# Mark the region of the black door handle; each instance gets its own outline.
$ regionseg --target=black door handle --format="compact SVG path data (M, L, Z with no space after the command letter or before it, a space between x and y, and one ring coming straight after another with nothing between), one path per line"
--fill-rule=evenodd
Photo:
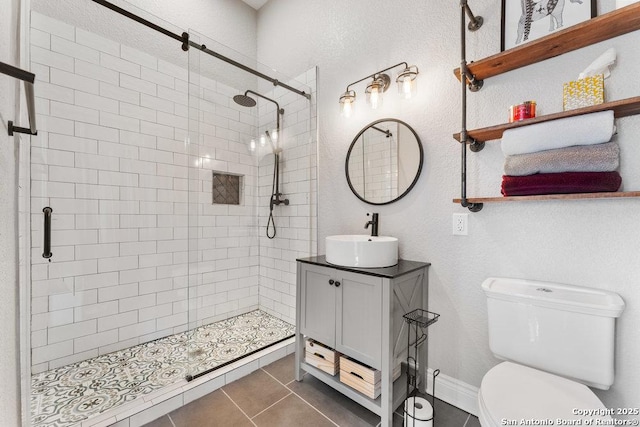
M330 279L328 283L331 285L333 285L335 283L333 279Z
M50 207L43 208L44 218L44 251L42 255L43 257L48 259L52 257L51 246L51 220L52 208Z
M335 281L335 286L338 287L342 284L338 281Z

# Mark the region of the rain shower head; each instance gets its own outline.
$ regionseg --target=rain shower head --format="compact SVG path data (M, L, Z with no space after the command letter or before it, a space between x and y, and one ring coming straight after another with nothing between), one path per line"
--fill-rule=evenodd
M235 95L233 98L234 102L241 106L246 107L255 107L256 105L256 100L246 95L246 93L243 95Z
M279 104L274 100L251 90L247 90L243 95L237 95L233 96L233 101L241 106L248 107L255 107L257 104L256 100L248 95L250 93L258 97L262 98L275 104L276 106L276 133L272 136L267 130L266 132L273 149L274 154L278 154L273 140L278 138L280 131L280 115L284 115L284 109L280 108Z
M241 106L248 107L255 107L257 104L256 100L248 95L249 93L261 98L262 98L275 104L277 109L278 121L279 119L279 115L284 115L284 109L280 107L278 103L274 100L270 98L258 93L251 90L247 90L243 95L235 95L233 98L234 102Z

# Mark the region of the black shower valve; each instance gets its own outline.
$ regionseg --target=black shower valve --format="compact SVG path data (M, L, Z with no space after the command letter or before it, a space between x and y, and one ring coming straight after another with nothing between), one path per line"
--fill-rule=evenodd
M290 203L289 199L281 199L280 196L284 195L281 193L277 193L272 196L270 204L271 209L272 209L274 204L277 205L283 204L285 205L289 205Z

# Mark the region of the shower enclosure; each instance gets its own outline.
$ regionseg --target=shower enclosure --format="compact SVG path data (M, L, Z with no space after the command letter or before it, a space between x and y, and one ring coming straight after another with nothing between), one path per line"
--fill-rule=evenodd
M191 47L187 52L174 40L92 2L77 0L74 7L84 7L96 22L72 19L76 15L44 1L34 1L31 13L30 69L36 74L36 97L39 131L23 164L30 171L30 240L31 256L29 273L30 299L31 411L33 425L69 426L178 382L186 382L293 335L295 316L295 258L316 253L316 151L315 68L295 78L284 76L192 30L188 31ZM128 5L126 9L179 35L183 30ZM250 109L232 100L239 95L250 97L256 103ZM206 51L215 52L232 60L224 61ZM263 75L283 83L276 86ZM236 67L238 62L256 73Z

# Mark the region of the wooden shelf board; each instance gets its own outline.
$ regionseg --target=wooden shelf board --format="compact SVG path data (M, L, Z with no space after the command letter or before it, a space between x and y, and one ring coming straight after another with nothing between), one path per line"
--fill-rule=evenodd
M468 64L469 72L477 78L481 80L532 64L618 36L640 29L640 3L635 3L597 17L519 46ZM460 80L460 69L458 68L453 71Z
M615 198L635 198L640 197L640 191L633 191L629 192L612 192L590 193L560 194L537 195L527 196L490 197L480 198L475 197L466 199L471 203L511 202L526 201L565 200L579 200L592 199ZM458 198L453 200L453 202L459 204L462 200Z
M479 129L472 130L468 130L468 136L478 141L487 141L501 139L505 130L564 118L586 114L608 110L613 110L616 118L640 114L640 96L621 100L609 102L601 104L562 112L546 115L511 123L507 123ZM456 133L452 136L460 142L460 133Z

